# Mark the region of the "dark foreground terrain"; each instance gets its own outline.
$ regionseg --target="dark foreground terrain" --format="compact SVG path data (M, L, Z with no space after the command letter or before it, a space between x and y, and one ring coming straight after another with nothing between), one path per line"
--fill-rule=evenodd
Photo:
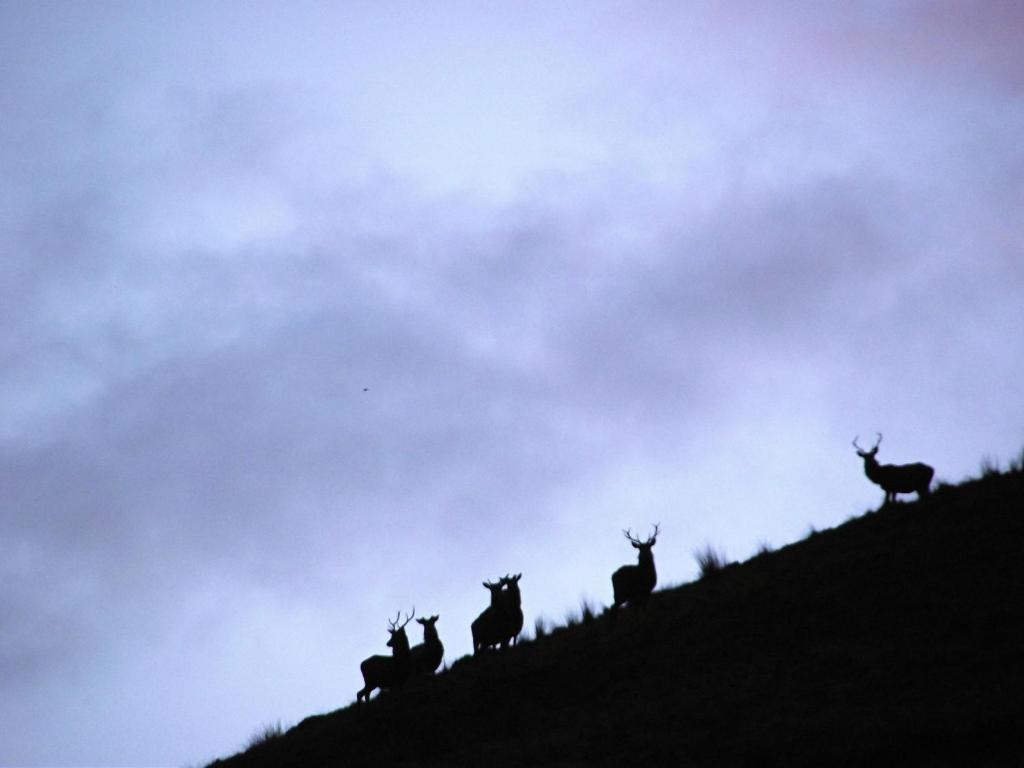
M601 617L481 660L464 659L436 678L364 705L308 718L294 728L214 766L407 766L798 765L1024 765L1024 597L1021 547L1024 542L1024 473L1017 471L938 490L925 502L892 505L692 584L655 594L647 611Z

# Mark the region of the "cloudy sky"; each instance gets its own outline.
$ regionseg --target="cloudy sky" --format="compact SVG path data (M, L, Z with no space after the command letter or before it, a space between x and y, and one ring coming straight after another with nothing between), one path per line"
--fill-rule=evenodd
M488 601L481 580L521 570L525 615L559 620L584 597L607 605L612 569L635 558L620 529L662 523L656 554L662 584L694 578L693 550L708 542L743 560L764 540L778 546L878 505L883 493L866 480L849 440L884 432L881 460L931 462L946 482L976 474L983 456L1006 462L1024 447L1024 48L1024 8L1015 2L673 3L55 3L0 0L0 741L0 765L185 765L234 752L264 723L286 724L349 704L360 685L359 660L385 650L387 617L400 609L437 614L449 662L470 651L469 622Z

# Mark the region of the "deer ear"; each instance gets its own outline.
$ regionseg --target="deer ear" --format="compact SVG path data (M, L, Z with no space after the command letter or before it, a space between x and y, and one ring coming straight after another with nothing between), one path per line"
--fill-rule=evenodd
M640 545L634 542L631 542L633 548L640 549Z

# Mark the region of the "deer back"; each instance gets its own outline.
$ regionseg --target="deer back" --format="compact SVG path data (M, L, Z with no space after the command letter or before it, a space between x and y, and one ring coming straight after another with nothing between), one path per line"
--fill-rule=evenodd
M505 612L500 605L490 606L481 613L471 624L471 630L474 642L474 647L481 646L485 647L497 644L501 639L505 624Z
M929 486L934 473L933 468L922 462L902 465L882 465L878 467L879 480L874 481L886 490L909 493Z

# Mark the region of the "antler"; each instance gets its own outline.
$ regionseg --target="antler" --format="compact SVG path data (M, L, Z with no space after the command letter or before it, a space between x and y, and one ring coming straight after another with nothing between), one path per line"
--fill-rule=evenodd
M871 451L877 449L880 445L882 439L882 435L880 432L876 432L877 438L876 442L872 448L867 450ZM859 445L857 441L860 435L854 437L852 444L858 452L865 452L863 448Z
M654 526L654 531L652 535L648 539L646 543L649 544L654 544L660 529L660 523L656 523Z
M643 545L649 545L654 543L659 532L660 527L660 523L654 525L654 533L643 543L639 538L632 535L630 528L623 531L624 534L631 543L638 546Z
M633 536L631 532L631 528L627 528L629 529L622 530L627 539L632 543L639 546L642 542L638 538Z
M402 624L398 629L403 629L415 616L415 607L413 606L411 614L410 613Z
M404 628L415 616L415 608L413 605L412 613L408 615L404 622L399 627L398 623L401 618L401 611L397 612L395 620L388 620L389 628L389 632L395 632Z

